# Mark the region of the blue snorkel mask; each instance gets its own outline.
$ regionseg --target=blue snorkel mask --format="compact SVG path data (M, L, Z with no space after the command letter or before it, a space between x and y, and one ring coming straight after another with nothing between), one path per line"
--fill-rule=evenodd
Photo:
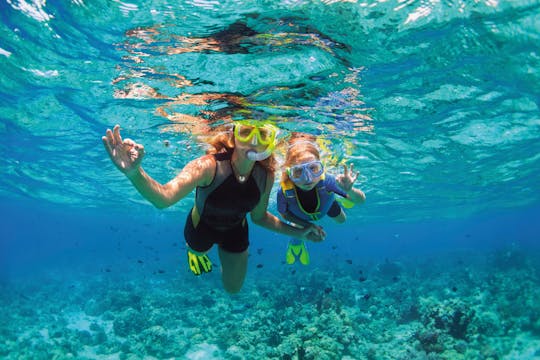
M323 175L324 171L324 167L321 161L317 160L293 166L287 168L287 173L290 179L297 185L302 185L312 183L314 179L315 179Z

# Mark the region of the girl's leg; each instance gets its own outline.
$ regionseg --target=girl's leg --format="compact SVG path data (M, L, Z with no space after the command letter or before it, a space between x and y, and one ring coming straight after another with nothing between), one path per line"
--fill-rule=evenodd
M248 251L237 253L228 252L219 247L218 251L222 267L222 279L223 285L226 291L232 294L237 293L241 290L247 271Z

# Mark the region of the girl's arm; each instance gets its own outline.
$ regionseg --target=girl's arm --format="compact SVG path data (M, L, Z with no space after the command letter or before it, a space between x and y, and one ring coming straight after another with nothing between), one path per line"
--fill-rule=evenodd
M343 166L343 174L337 175L336 180L339 185L346 193L348 199L356 204L360 204L365 202L366 197L363 191L359 189L353 187L354 182L355 182L359 175L359 171L354 174L353 166L352 162L349 169L345 163Z
M354 187L352 188L346 192L347 196L348 199L356 204L361 204L365 202L366 198L366 197L363 191Z

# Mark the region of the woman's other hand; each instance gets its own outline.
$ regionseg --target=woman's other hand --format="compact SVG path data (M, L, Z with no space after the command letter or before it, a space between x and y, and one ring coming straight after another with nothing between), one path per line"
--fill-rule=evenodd
M304 237L308 240L314 242L320 242L324 240L326 236L326 233L322 227L315 224L312 224L312 225L306 228L304 233Z

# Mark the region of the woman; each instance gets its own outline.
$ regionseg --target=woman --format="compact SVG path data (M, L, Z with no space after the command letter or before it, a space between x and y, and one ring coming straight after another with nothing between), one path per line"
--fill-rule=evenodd
M284 219L290 222L306 228L313 226L312 221L318 220L327 215L334 219L338 223L342 223L347 219L343 210L333 194L340 195L342 204L349 208L358 203L363 203L366 195L360 190L352 187L359 174L353 175L353 164L349 169L344 165L344 172L336 178L330 174L326 174L320 158L320 152L314 136L304 134L294 133L290 140L285 162L285 170L282 175L281 188L277 195L278 210ZM291 265L298 258L303 265L308 265L310 261L309 254L302 239L293 237L289 242L286 254L286 262Z
M249 212L254 223L274 231L303 239L322 241L325 233L313 227L299 229L281 222L278 218L267 212L268 201L274 178L274 160L272 154L276 141L277 128L267 123L241 121L234 124L234 130L217 135L209 142L212 147L209 153L188 163L177 176L164 185L157 182L146 173L140 165L144 156L144 147L130 139L122 140L118 124L113 130L107 129L106 134L102 139L107 152L118 169L125 174L142 196L159 208L165 208L174 204L196 189L195 203L187 218L184 233L188 248L188 261L191 271L197 275L211 270L211 263L206 254L214 244L218 244L219 253L222 269L222 279L224 287L229 293L237 293L241 288L247 271L248 247L248 224L245 216Z

